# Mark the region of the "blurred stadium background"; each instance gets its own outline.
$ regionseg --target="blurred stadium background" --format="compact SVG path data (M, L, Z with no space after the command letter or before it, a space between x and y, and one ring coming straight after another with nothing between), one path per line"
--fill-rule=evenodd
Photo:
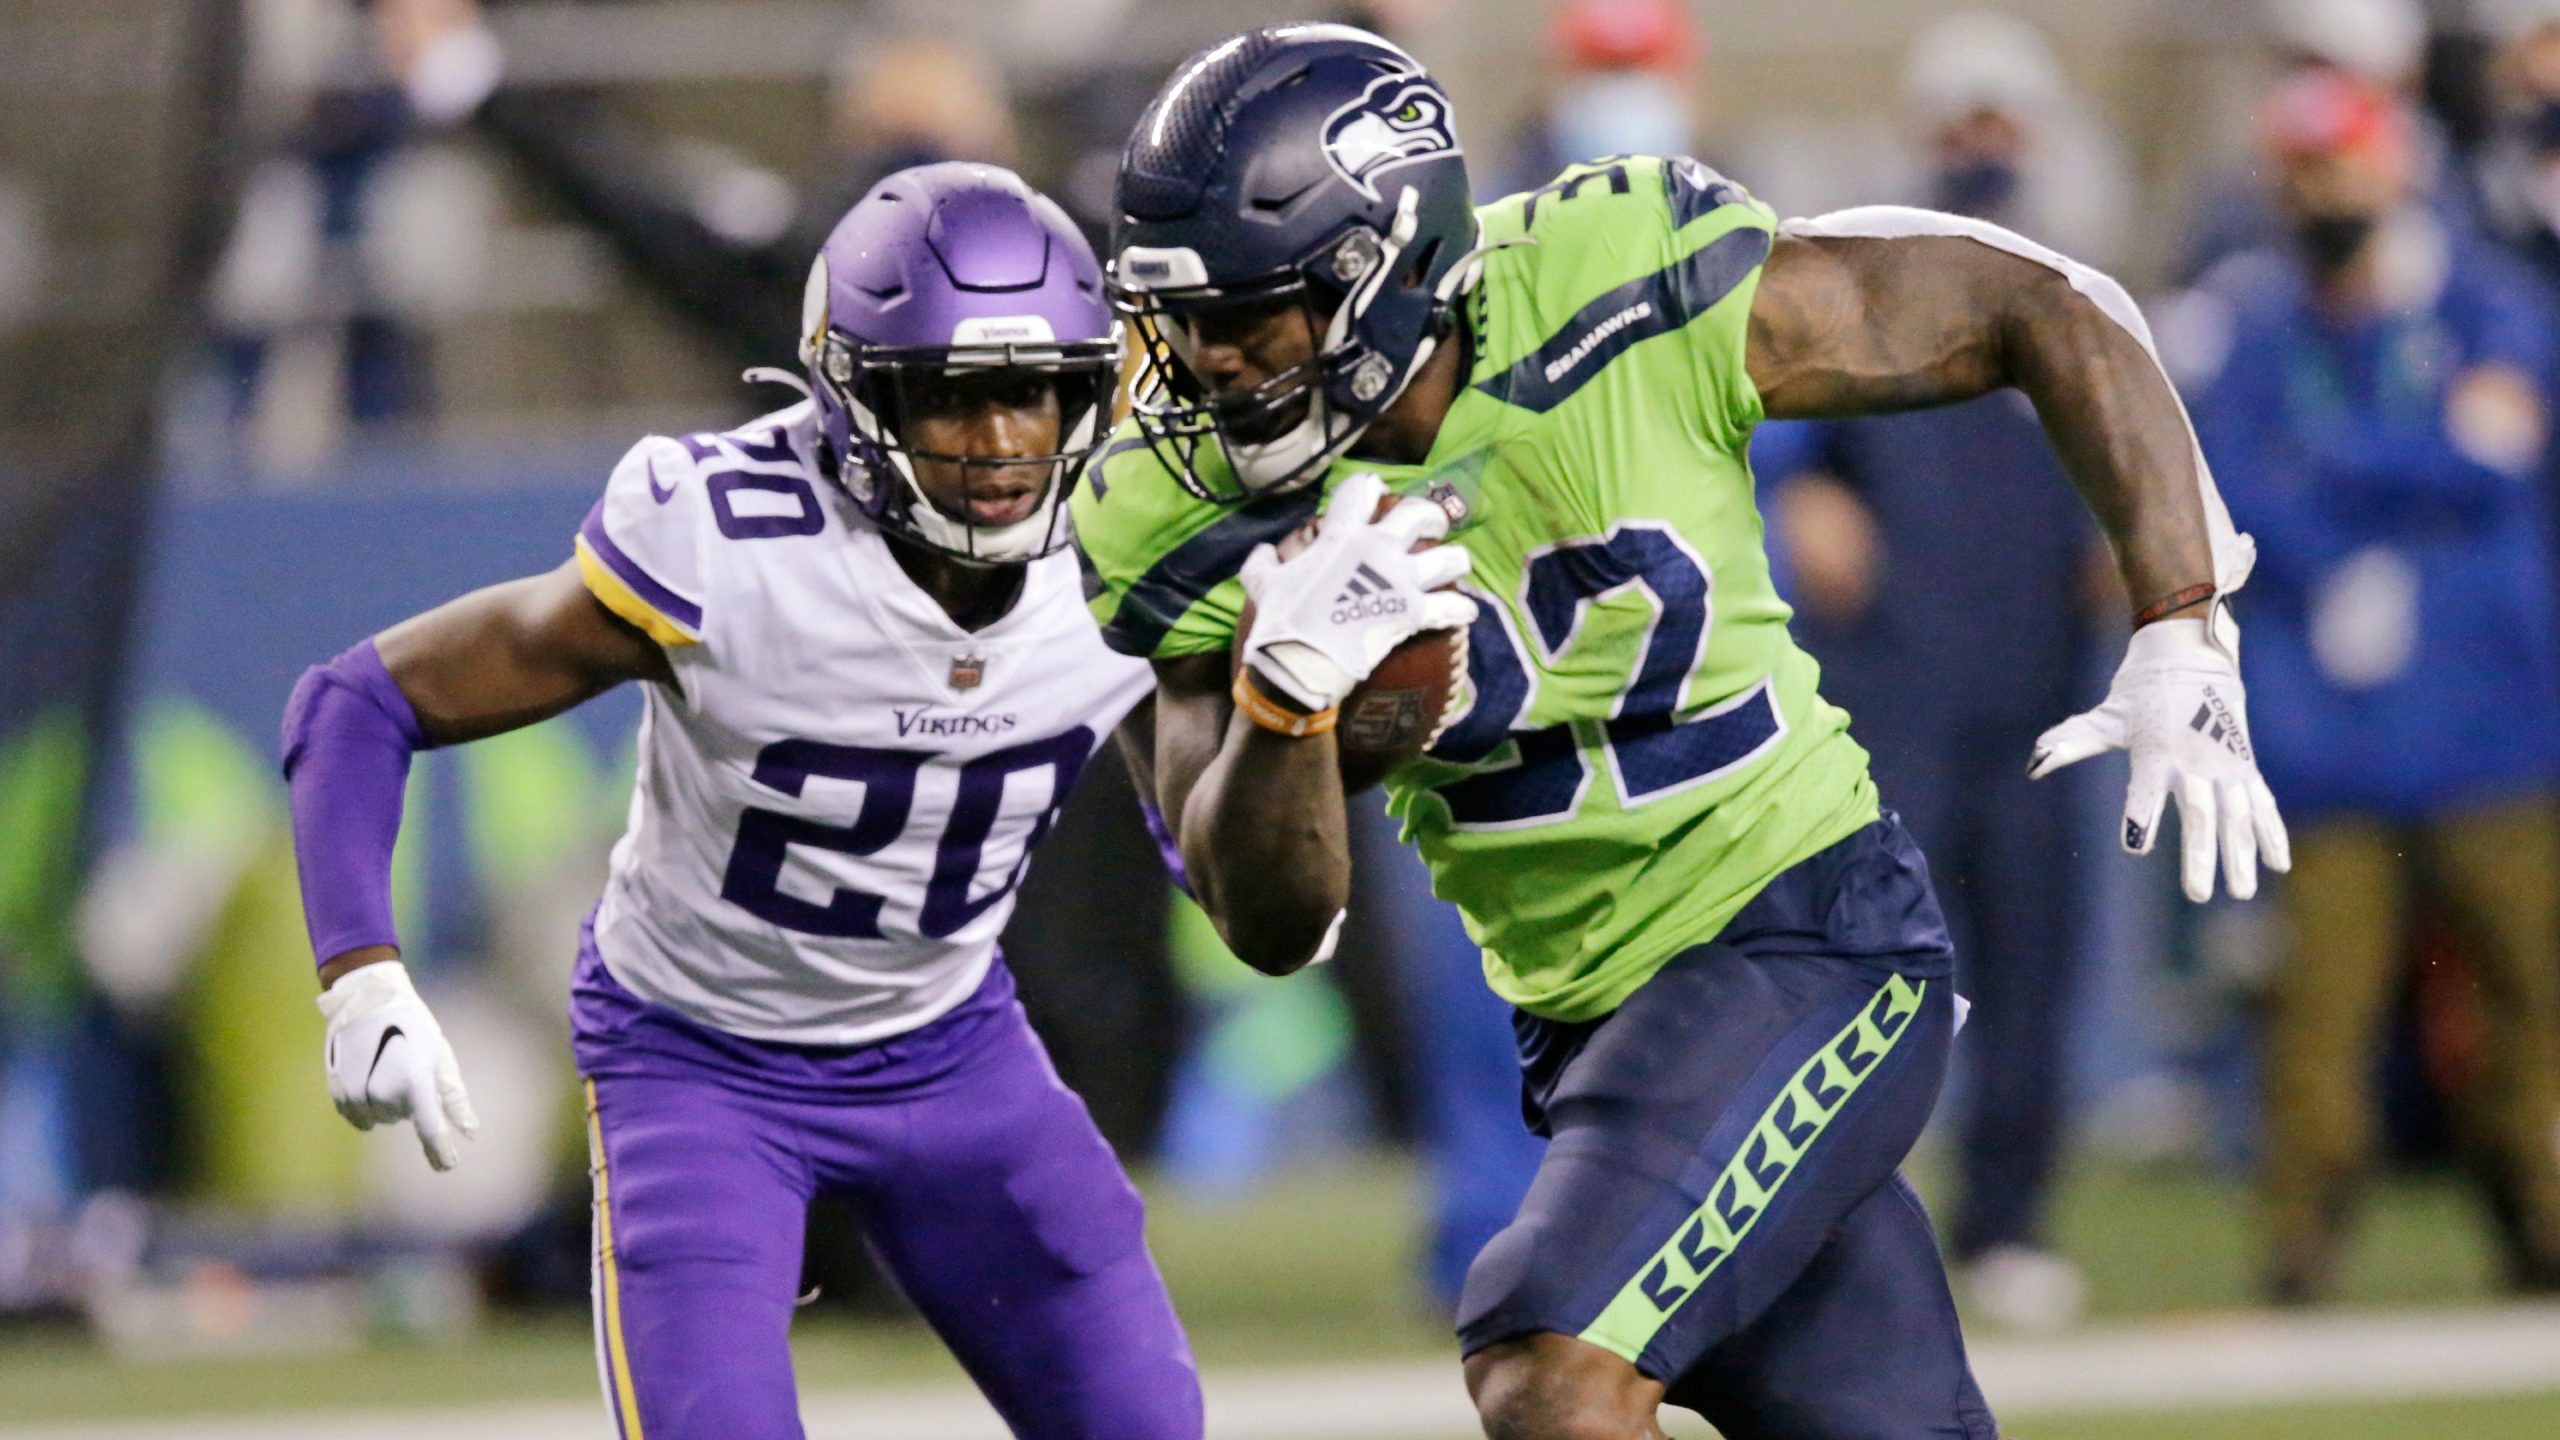
M2407 131L2413 207L2531 278L2560 272L2560 3L2518 0L2016 0L2001 23L1950 0L1401 0L1333 6L1206 0L428 0L0 0L0 1436L599 1434L585 1310L585 1182L562 1010L573 940L628 793L631 697L420 765L399 867L404 926L490 1125L460 1172L430 1178L406 1134L356 1135L328 1107L274 747L280 703L300 667L453 592L555 564L612 461L637 434L725 427L764 409L736 372L789 359L801 274L818 233L877 174L924 157L1006 160L1100 232L1124 128L1176 60L1231 29L1310 14L1359 19L1411 47L1446 80L1484 193L1543 182L1559 160L1630 148L1691 150L1792 215L1873 199L1976 202L2154 296L2173 361L2229 338L2214 262L2289 241L2267 197L2281 157L2354 151L2367 109ZM2297 943L2283 903L2184 909L2168 865L2115 857L2110 776L2057 792L2068 913L2035 1014L2058 1068L1974 1113L2055 1111L2064 1158L2014 1267L1964 1272L1986 1389L2020 1435L2069 1437L2560 1435L2560 1319L2512 1187L2481 1186L2463 1116L2555 1079L2547 1045L2521 1072L2498 1046L2514 1009L2456 878L2369 922L2394 965L2370 1046L2383 1158L2358 1216L2306 1262L2261 1205L2265 1023ZM1514 1123L1501 1013L1383 825L1369 827L1352 943L1326 976L1281 984L1252 978L1165 888L1121 779L1097 773L1048 847L1007 943L1036 1023L1152 1195L1155 1244L1205 1365L1214 1435L1442 1440L1473 1433L1441 1315L1450 1284L1535 1159ZM818 1215L798 1351L813 1435L998 1436L952 1364L867 1266L843 1214ZM1837 557L1896 543L1894 509L1837 481L1844 442L1819 435L1760 464L1825 665L1854 670L1855 613L1881 582ZM2456 449L2507 448L2538 553L2514 664L2552 665L2546 436L2555 369L2523 366L2530 393L2445 399ZM2368 566L2319 653L2341 686L2370 689L2432 652L2413 600ZM2046 679L2093 697L2121 614L2075 594L2014 600L2071 619ZM1933 1198L2001 1168L2001 1140L1946 1136L1916 1162ZM2554 747L2560 718L2526 687L2513 736L2445 736L2449 747ZM2494 787L2549 830L2558 757L2543 753ZM1932 568L1992 574L2011 552L1960 530ZM2010 824L1987 794L1956 786L1950 826ZM2017 767L2025 752L1956 737L1950 762ZM2508 310L2560 352L2539 288ZM2560 933L2521 949L2560 988ZM2262 729L2289 702L2253 670ZM2340 764L2420 767L2406 745ZM2350 92L2285 91L2306 73L2340 76ZM2531 869L2497 882L2510 895L2560 883Z

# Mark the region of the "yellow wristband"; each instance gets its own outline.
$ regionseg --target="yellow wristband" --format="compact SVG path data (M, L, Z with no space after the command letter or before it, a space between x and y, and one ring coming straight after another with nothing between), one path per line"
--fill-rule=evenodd
M1300 713L1283 707L1265 695L1253 680L1250 668L1239 670L1231 688L1232 697L1239 711L1257 727L1294 738L1306 738L1326 734L1334 730L1339 718L1338 706L1311 713Z

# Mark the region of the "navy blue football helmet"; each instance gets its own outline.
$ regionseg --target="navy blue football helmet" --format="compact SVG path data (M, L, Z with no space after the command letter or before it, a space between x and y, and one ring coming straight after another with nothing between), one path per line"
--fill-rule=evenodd
M1370 33L1335 23L1254 29L1203 51L1182 65L1142 116L1119 165L1112 295L1141 340L1142 364L1132 391L1139 430L1182 483L1204 498L1235 502L1311 481L1393 403L1453 326L1453 303L1478 271L1471 192L1446 95L1409 54ZM1219 395L1190 362L1222 309L1231 317L1300 304L1319 342L1315 356L1245 391ZM1216 438L1226 463L1202 455L1202 441Z

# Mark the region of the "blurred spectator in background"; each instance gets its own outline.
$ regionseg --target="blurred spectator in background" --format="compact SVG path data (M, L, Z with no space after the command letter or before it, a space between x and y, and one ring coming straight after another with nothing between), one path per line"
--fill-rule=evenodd
M376 0L376 41L418 115L441 124L472 118L547 193L597 233L640 282L742 366L788 359L809 263L837 219L881 177L905 167L949 159L1014 164L1018 143L1003 79L984 55L930 35L860 37L847 46L833 72L824 153L798 186L732 152L700 141L663 142L615 122L592 98L557 88L510 87L503 83L504 53L473 0Z
M1973 1000L1959 1122L1962 1191L1949 1242L1978 1315L2014 1329L2055 1329L2078 1317L2086 1289L2075 1266L2048 1250L2042 1222L2064 1127L2064 1047L2079 965L2070 790L2027 781L2022 759L2054 716L2073 711L2091 627L2084 597L2104 556L2025 398L2004 391L1961 406L1853 422L1764 426L1755 466L1782 481L1772 511L1775 532L1793 567L1799 632L1823 666L1826 693L1852 713L1855 734L1871 753L1882 803L1900 812L1928 854L1956 937L1961 991ZM2007 15L1952 16L1922 35L1907 71L1906 104L1926 143L1909 190L1935 206L2047 237L2047 218L2081 222L2121 206L2122 195L2090 191L2085 144L2058 144L2046 121L2069 110L2062 78L2040 34Z
M2423 76L2428 44L2427 17L2418 0L2263 0L2265 34L2271 86L2307 71L2347 75L2406 100L2416 97ZM2282 242L2286 224L2262 173L2253 165L2221 171L2208 180L2196 222L2178 253L2177 277L2189 282L2229 254ZM2452 173L2443 134L2423 113L2411 109L2414 191L2466 220L2474 212L2460 177Z
M1695 79L1701 47L1686 6L1675 0L1560 0L1552 12L1548 50L1559 68L1547 94L1517 138L1506 167L1492 173L1498 195L1530 189L1552 180L1568 163L1620 154L1687 155L1695 146Z
M2025 21L1991 10L1951 14L1922 31L1904 64L1902 106L1920 150L1909 200L1934 208L1991 219L2082 261L2108 267L2123 259L2132 212L2131 178L2121 147L2072 91L2044 34Z
M2330 69L2353 75L2405 97L2414 95L2421 80L2428 35L2427 14L2418 0L2264 0L2266 39L2278 69L2288 73L2302 69Z
M347 0L249 0L244 9L250 70L266 102L251 121L265 153L243 182L229 244L212 289L215 355L230 418L247 422L259 457L286 471L308 471L330 457L346 421L380 421L414 416L428 405L428 336L411 313L421 277L432 290L436 268L397 233L422 180L433 190L439 178L404 164L414 125L399 95L368 67L359 15ZM470 219L447 204L432 234L447 256L457 252L450 230Z
M2413 892L2437 894L2462 927L2484 1014L2481 1053L2460 1101L2463 1149L2483 1187L2517 1289L2560 1289L2560 1172L2553 1157L2560 1067L2560 834L2553 807L2560 686L2543 489L2556 345L2549 297L2524 268L2451 225L2416 194L2423 157L2405 101L2389 89L2332 72L2310 72L2278 88L2263 120L2289 241L2231 257L2210 274L2178 324L2196 424L2237 524L2262 542L2260 572L2242 598L2262 764L2293 825L2295 869L2284 889L2293 941L2273 983L2265 1052L2265 1198L2271 1230L2270 1295L2294 1304L2330 1297L2355 1198L2373 1152L2372 1069L2399 977Z
M2490 62L2499 124L2482 161L2480 189L2499 234L2541 277L2546 287L2560 295L2560 0L2503 0L2491 10L2496 48ZM2560 505L2551 505L2555 551L2560 554ZM2546 476L2560 481L2560 455L2546 458Z
M2496 8L2499 50L2493 63L2503 123L2484 160L2481 186L2488 211L2501 234L2550 282L2560 282L2560 0L2506 0Z

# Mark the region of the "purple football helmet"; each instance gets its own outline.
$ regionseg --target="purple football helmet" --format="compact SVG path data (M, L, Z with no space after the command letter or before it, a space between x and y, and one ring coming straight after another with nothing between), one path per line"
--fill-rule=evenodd
M1012 563L1054 553L1070 539L1065 500L1083 464L1106 436L1119 356L1118 334L1095 253L1061 209L1007 169L949 161L906 169L881 180L834 228L813 266L804 298L801 352L839 481L868 517L883 529L943 553L981 563ZM917 415L949 407L953 395L1033 396L1043 383L1054 388L1060 417L1056 452L1001 460L919 450L905 427ZM968 513L952 514L929 500L915 473L917 459L962 466ZM1048 475L1027 513L1015 515L1028 495L997 499L1010 477L1044 464ZM987 522L981 504L1005 517Z

